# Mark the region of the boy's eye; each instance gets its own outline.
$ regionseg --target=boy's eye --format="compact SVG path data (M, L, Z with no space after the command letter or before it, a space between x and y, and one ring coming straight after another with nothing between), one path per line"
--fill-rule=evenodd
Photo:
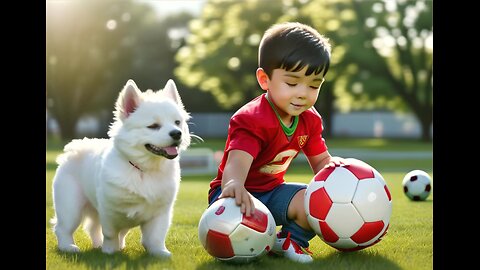
M324 78L323 78L318 85L311 85L310 87L313 89L319 89L322 85L325 80Z
M297 85L296 83L286 83L288 86L293 87Z
M147 128L152 129L160 129L161 126L159 124L155 123L153 124L152 124L148 126L147 127Z

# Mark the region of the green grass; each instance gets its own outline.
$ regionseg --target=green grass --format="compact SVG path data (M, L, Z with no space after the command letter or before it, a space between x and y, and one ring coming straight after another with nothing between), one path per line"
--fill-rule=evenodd
M334 138L325 140L329 148L334 149L340 148L357 149L363 149L383 151L387 150L390 151L432 151L432 143L421 142L416 140L406 139L396 139L374 138ZM203 142L196 139L192 140L191 148L204 147L209 148L215 151L220 150L224 150L226 138L205 138ZM47 150L61 150L65 142L53 137L50 137L47 144Z
M183 177L175 207L173 222L168 235L166 244L173 255L171 260L163 261L147 254L140 243L140 232L138 228L133 229L126 237L126 247L122 252L112 255L106 255L97 249L92 249L90 241L85 233L80 229L76 231L74 237L82 252L78 254L68 254L57 251L56 239L48 221L53 215L51 192L52 180L56 166L54 162L56 156L61 150L61 143L51 143L47 148L46 187L47 194L46 209L46 221L47 257L46 265L47 269L190 269L340 269L433 269L433 192L425 202L412 202L403 194L401 182L408 169L423 169L433 177L432 160L365 160L383 174L392 195L393 209L388 232L378 244L360 251L347 253L340 252L322 242L317 236L310 243L310 248L314 254L314 262L306 266L281 258L263 257L257 261L246 265L238 266L226 264L215 260L205 251L198 240L197 229L199 218L207 206L206 196L209 182L213 175ZM371 140L331 140L330 147L352 148L376 148L380 151L385 150L402 150L406 148L425 151L431 150L431 145L417 142L369 139ZM313 176L306 164L292 164L286 176L287 181L308 183ZM223 149L224 141L220 140L207 141L202 147L206 144L217 150Z
M393 151L432 151L432 144L408 139L395 139L373 138L334 138L325 140L329 148L334 149L338 148L359 149L365 149L377 151L386 151L384 150ZM194 142L191 147L207 147L216 150L223 150L225 146L225 138L209 138L204 140L204 142Z

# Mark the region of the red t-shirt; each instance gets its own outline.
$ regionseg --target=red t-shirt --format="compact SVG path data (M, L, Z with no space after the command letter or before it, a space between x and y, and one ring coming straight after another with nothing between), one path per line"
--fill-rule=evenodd
M229 126L227 139L223 157L218 169L218 174L210 183L211 189L220 186L229 151L235 149L244 151L254 157L244 187L250 192L263 192L268 191L285 182L284 176L292 160L298 155L299 151L303 151L306 156L312 156L320 154L328 149L322 136L323 127L321 117L313 107L299 115L298 125L290 140L286 136L274 111L264 93L243 106L231 117Z

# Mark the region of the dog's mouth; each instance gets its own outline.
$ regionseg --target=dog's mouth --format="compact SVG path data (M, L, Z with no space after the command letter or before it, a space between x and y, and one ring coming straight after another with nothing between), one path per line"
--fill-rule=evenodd
M146 144L145 147L147 150L156 155L162 156L168 159L172 159L178 156L178 144L174 144L170 146L161 148L151 144Z

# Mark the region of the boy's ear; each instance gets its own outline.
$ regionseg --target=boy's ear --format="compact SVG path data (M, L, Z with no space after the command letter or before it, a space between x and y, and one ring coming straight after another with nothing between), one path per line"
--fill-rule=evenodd
M268 90L268 80L269 80L268 76L265 71L261 68L258 68L256 72L256 74L257 80L260 86L263 90Z

